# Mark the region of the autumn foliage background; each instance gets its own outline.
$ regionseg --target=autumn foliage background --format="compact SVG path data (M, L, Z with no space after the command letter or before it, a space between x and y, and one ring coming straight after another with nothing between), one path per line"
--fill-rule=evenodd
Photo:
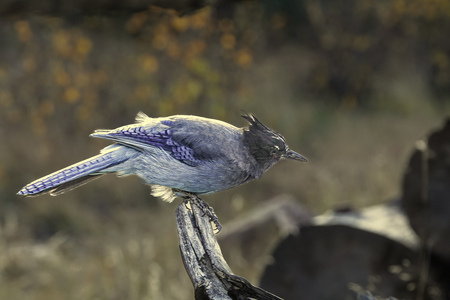
M174 215L176 204L163 203L149 196L149 189L136 178L107 177L58 197L19 198L14 194L28 182L97 153L107 142L87 137L94 129L112 128L131 123L139 110L153 116L192 114L220 119L242 127L246 123L238 116L244 112L253 112L265 123L285 136L291 148L307 156L311 163L281 162L260 180L232 190L205 197L214 207L222 223L231 222L273 196L283 193L291 194L314 213L345 206L362 207L383 202L398 196L402 170L415 141L440 124L449 111L450 73L450 2L445 0L379 1L285 1L224 3L183 14L172 10L153 7L138 13L86 14L5 14L0 17L0 239L0 299L192 299L192 288L179 256ZM241 274L256 283L265 258L256 266L227 257L231 267L243 269Z

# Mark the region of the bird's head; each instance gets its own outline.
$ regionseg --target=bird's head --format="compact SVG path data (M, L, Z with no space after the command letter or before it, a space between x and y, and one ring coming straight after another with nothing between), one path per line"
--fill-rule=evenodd
M245 119L250 123L248 128L244 129L244 142L249 149L251 154L254 156L257 161L267 166L267 169L282 158L298 160L298 161L307 162L307 159L301 155L289 149L283 136L262 124L253 114L241 115Z

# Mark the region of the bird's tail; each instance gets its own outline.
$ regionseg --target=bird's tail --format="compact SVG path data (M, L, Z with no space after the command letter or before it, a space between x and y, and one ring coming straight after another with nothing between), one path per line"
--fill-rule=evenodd
M120 163L127 159L118 160L116 155L114 155L115 149L111 151L107 148L102 153L98 155L72 165L36 180L23 187L17 194L23 196L36 196L42 194L49 193L52 195L58 195L84 184L109 172L104 169Z

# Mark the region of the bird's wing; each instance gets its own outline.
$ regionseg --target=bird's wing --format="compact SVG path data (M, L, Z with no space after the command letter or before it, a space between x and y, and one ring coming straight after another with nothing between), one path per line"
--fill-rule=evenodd
M120 144L142 151L151 147L158 147L166 152L174 158L188 165L193 166L199 165L201 161L197 158L193 149L176 140L173 135L172 121L166 119L162 119L158 121L147 122L142 114L139 119L140 123L130 125L111 130L97 130L89 136L112 140ZM159 119L150 119L154 121Z

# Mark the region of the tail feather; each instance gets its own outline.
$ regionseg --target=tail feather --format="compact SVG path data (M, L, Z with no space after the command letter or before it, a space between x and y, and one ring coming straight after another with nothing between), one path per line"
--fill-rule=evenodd
M100 177L105 174L96 174L98 175L90 174L92 175L87 175L68 182L62 184L57 186L56 188L50 191L50 195L55 196L59 195L76 188L85 184Z
M51 195L57 195L74 188L86 183L91 180L95 179L104 174L101 170L122 162L124 160L118 161L113 155L113 151L108 151L98 155L77 163L34 181L22 188L17 194L24 196L34 196L50 192Z

